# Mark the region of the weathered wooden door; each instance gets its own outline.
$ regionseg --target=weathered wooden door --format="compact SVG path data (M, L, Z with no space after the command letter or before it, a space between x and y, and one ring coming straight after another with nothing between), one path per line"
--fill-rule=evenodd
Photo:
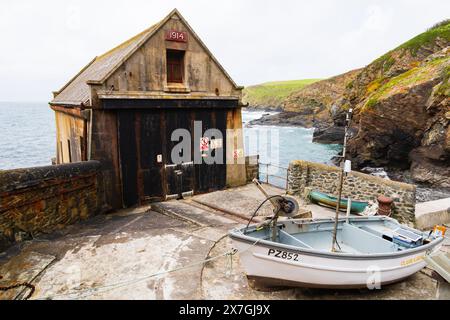
M131 111L118 111L117 115L119 150L121 173L122 191L123 203L125 207L130 207L139 203L138 186L137 181L138 177L137 148L137 140L135 128L135 113Z
M165 198L168 199L177 198L181 192L182 195L193 195L194 191L194 174L192 154L192 140L193 132L192 111L189 109L184 109L180 110L168 110L164 111L165 127L165 180ZM182 143L182 142L187 143L186 148L180 149L178 155L182 156L191 154L190 159L187 159L181 163L175 161L172 157L172 152L177 144ZM172 134L178 129L183 129L190 133L188 141L175 140L178 136L172 142Z
M146 111L139 112L140 120L137 125L140 127L140 145L138 157L140 162L140 181L137 182L142 185L142 191L141 202L148 201L160 200L164 199L164 187L163 189L164 179L163 175L164 171L164 164L163 151L164 145L162 142L165 137L161 131L161 126L163 119L161 111L157 110L144 110Z
M221 133L221 137L208 137L212 140L221 140L221 146L218 148L212 145L210 140L208 150L204 155L203 160L201 164L195 163L195 193L204 193L223 189L226 185L226 166L225 162L226 158L226 110L220 109L200 109L195 111L194 121L201 121L202 125L202 135L203 137L208 129L218 129ZM219 161L219 163L209 164L205 161L207 157L215 157L220 148L223 155ZM195 137L195 139L199 139L199 137ZM196 148L200 145L196 144ZM193 150L197 152L200 150Z
M226 185L226 117L227 113L225 109L178 109L150 109L117 110L119 146L123 200L124 206L129 207L149 201L159 201L178 197L180 191L185 194L202 193L223 189ZM181 141L172 141L172 133L177 129L185 129L191 135L191 160L176 164L172 158L172 150ZM200 140L208 129L218 129L221 133L220 137L210 137L215 143L208 142L205 158L216 157L216 152L221 151L222 156L218 163L209 164L204 161L194 164L195 152L199 153ZM202 129L201 136L194 136L194 121L201 121Z
M163 178L164 164L162 159L163 151L163 142L164 136L161 131L162 116L159 110L123 110L117 112L120 161L123 199L124 205L128 207L148 201L159 200L164 200Z

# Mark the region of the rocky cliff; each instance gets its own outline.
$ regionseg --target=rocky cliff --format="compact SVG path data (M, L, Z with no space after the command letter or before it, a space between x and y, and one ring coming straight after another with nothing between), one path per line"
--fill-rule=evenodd
M341 99L347 84L355 79L360 70L354 70L341 75L340 75L311 84L288 96L284 103L284 110L287 112L294 112L303 116L304 121L310 123L310 126L322 126L332 123L332 117L335 102Z
M450 187L450 130L449 126L450 114L449 86L450 70L450 21L446 21L421 34L383 56L364 68L348 86L333 118L334 127L342 126L342 120L346 110L353 108L355 112L354 126L351 130L355 133L349 141L349 154L356 166L382 166L406 169L411 169L411 176L415 181L428 183L434 186Z
M251 123L254 124L300 126L309 128L316 127L316 134L323 128L330 128L321 138L323 143L341 143L343 132L342 128L333 127L333 113L336 109L335 103L341 99L348 83L355 79L360 70L354 70L343 74L327 79L307 84L293 90L283 98L271 100L265 99L265 101L277 101L279 109L283 112L279 114L266 116ZM259 108L265 104L261 104L261 99L255 98L254 88L250 87L246 92L246 100L254 108ZM333 130L337 131L332 134L331 140L327 140Z
M263 124L285 124L315 127L314 141L324 143L341 143L343 139L345 113L352 107L355 115L351 132L352 137L349 141L349 155L357 169L366 166L382 166L392 169L410 170L412 179L417 182L424 182L434 187L450 188L450 83L450 20L446 20L392 50L363 68L335 77L308 85L287 95L281 104L284 112L278 115L265 117L256 123Z

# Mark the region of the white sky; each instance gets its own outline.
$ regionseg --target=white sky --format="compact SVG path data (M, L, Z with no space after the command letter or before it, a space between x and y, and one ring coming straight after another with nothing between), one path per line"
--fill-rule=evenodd
M94 57L112 48L158 21L176 7L182 14L238 84L247 85L269 81L311 78L323 78L339 74L366 65L382 54L423 31L435 23L450 17L450 1L446 0L307 0L300 1L274 0L228 0L224 1L206 0L177 1L173 0L128 0L124 1L104 0L53 1L49 0L0 0L0 101L50 101L51 92L61 87Z

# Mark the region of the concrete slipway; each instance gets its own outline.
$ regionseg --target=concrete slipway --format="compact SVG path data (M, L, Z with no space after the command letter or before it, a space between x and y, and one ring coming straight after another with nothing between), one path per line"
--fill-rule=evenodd
M232 228L246 223L246 219L263 198L253 185L194 197L183 201L172 201L95 217L51 234L18 244L0 256L0 287L23 281L31 281L37 289L31 299L450 299L449 286L428 268L403 282L385 287L381 290L324 290L299 288L268 292L257 291L250 288L239 264L239 256L224 256L232 248L226 233ZM27 290L21 289L0 293L0 299L11 299L23 297ZM332 211L311 206L314 216L333 215ZM269 194L282 193L279 189L269 188ZM212 257L219 257L205 264L201 262ZM270 212L268 205L263 211Z

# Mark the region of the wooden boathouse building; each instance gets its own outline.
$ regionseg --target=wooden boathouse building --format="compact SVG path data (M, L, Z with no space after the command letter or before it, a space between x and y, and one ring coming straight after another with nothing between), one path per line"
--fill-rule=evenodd
M243 151L241 107L242 87L238 87L176 9L160 22L106 53L94 59L76 75L60 90L54 93L54 97L50 104L55 113L57 133L57 164L99 159L101 163L102 178L100 185L105 203L112 209L137 205L149 201L170 199L180 191L197 194L239 185L245 184L245 165ZM173 163L171 153L178 141L172 141L171 136L175 129L184 129L191 133L191 150L183 150L179 153L191 151L192 159L181 164ZM211 164L194 162L194 155L202 152L201 161L221 149L224 162ZM213 128L220 130L222 137L205 139L202 134ZM200 137L194 135L196 121L202 122Z

